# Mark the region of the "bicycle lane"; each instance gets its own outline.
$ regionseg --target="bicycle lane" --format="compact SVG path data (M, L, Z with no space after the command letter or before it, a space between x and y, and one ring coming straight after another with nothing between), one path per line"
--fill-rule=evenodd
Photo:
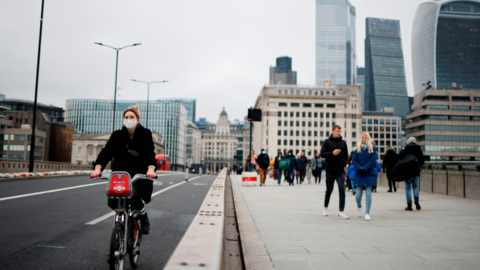
M2 242L9 244L0 246L0 269L9 269L12 267L3 267L6 261L9 261L9 256L14 257L17 253L25 251L34 247L42 247L42 242L55 237L63 233L69 232L91 220L105 214L109 209L106 204L105 188L105 184L62 191L4 201L0 201L0 238ZM184 175L161 176L154 188L154 192L164 188L172 183L172 185L184 181ZM91 183L86 176L87 183ZM52 247L43 247L47 249L52 249ZM12 265L17 265L17 261ZM164 185L157 185L160 183Z

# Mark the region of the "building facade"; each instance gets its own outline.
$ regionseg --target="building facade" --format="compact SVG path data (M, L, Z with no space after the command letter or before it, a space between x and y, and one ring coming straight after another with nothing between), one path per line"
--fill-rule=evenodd
M348 0L316 0L316 61L315 65L316 75L316 85L325 85L325 81L331 79L332 73L335 73L335 80L337 85L350 85L354 84L356 69L356 60L355 25L356 11L354 6L352 6Z
M380 111L384 107L394 107L396 115L404 117L411 111L408 105L408 98L403 55L400 26L400 22L396 20L373 18L366 18L365 60L365 111Z
M362 108L366 109L365 104L365 68L361 67L357 67L357 72L355 85L360 85L361 87L361 98Z
M296 85L297 83L297 73L296 71L292 71L292 58L285 56L284 57L280 57L276 59L276 66L274 67L270 67L270 75L269 82L270 80L270 85L279 84L289 84Z
M101 151L105 146L111 135L111 133L99 134L101 135L93 134L77 134L73 135L72 141L71 160L72 163L80 165L92 165L97 158ZM164 149L163 138L160 134L153 132L152 134L155 150L154 150L156 155L164 153Z
M30 160L31 140L32 129L30 125L24 125L20 128L8 128L0 131L0 154L2 159L13 160L23 160L25 161ZM46 147L47 137L47 133L43 131L36 130L36 137L34 155L34 160L43 161L49 160L45 157L49 149Z
M362 135L365 131L369 133L374 143L377 148L378 158L379 160L383 160L385 153L387 148L391 146L398 153L400 152L402 145L402 137L404 133L402 129L402 121L401 117L395 116L393 112L362 111Z
M254 107L262 110L262 122L253 122L254 149L257 154L263 147L271 157L280 151L284 153L291 149L296 155L303 151L310 159L314 153L319 152L324 141L330 136L334 124L342 127L342 135L350 151L360 137L362 116L361 97L360 86L348 85L340 85L335 87L315 86L287 86L276 85L263 87Z
M159 133L164 139L165 153L171 157L174 170L178 167L184 168L185 164L185 146L187 122L187 111L182 103L175 101L161 101L158 100L149 102L149 109L148 128L153 132ZM71 99L66 101L65 118L67 122L73 123L79 133L84 134L101 134L113 131L112 130L113 100ZM117 101L115 116L115 130L121 129L123 125L123 120L122 115L124 110L129 107L135 105L139 106L140 116L140 123L146 128L146 113L147 101Z
M188 122L187 128L186 147L186 158L188 167L191 167L191 164L200 164L202 156L201 157L202 139L202 133L198 127L194 124L192 122Z
M182 103L187 111L187 121L189 121L193 123L195 123L196 119L196 99L178 98L172 98L168 99L159 99L158 101L170 102L174 101Z
M409 133L408 135L416 138L418 143L422 148L427 159L433 161L461 161L480 160L480 89L476 91L466 91L455 88L452 90L444 90L432 89L423 91L414 96L413 112L407 116L407 128Z
M429 1L419 5L414 18L412 30L412 59L414 86L414 93L418 94L426 89L426 86L422 85L430 81L433 89L450 89L451 83L454 82L465 89L480 89L480 0L442 0L440 1Z
M202 157L204 161L206 171L217 172L225 167L230 167L236 162L235 160L238 138L238 134L241 134L241 129L237 126L232 126L229 121L225 109L223 109L216 124L204 132L202 139Z
M64 122L64 109L56 106L43 104L37 102L37 111L44 113L50 122ZM33 101L17 99L4 99L0 101L0 105L8 108L12 111L25 112L33 111L34 107L34 103ZM29 123L21 122L18 124L33 124Z

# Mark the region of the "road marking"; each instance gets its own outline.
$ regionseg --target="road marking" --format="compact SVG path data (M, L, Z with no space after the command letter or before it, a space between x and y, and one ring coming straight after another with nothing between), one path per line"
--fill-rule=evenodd
M22 198L26 197L39 195L57 192L64 191L68 190L81 188L91 186L103 184L104 185L107 183L105 182L101 182L99 183L89 184L76 186L65 188L58 189L45 191L32 193L20 195L12 196L8 197L0 198L0 201L4 201L13 199Z
M88 225L94 225L114 215L116 213L113 211L89 222L85 224ZM177 186L187 183L187 181L183 181L173 185L172 185L168 187L154 193L153 193L151 197L153 198L153 197ZM194 180L201 177L200 176L187 180L190 181Z
M52 248L63 249L66 247L56 246L52 246L42 245L38 245L36 246L42 247L46 247L50 249Z

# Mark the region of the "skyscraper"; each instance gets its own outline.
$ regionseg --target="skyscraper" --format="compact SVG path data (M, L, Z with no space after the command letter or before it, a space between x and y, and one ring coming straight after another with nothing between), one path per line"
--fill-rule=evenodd
M357 67L357 72L355 85L361 85L361 98L362 110L365 110L365 102L364 104L365 98L365 68L361 67Z
M343 85L354 85L356 66L355 24L355 20L356 16L355 9L348 0L316 0L316 61L315 65L316 75L316 85L324 85L326 80L330 80L332 73L335 73L335 78L336 84Z
M276 66L274 67L270 67L270 77L269 84L273 85L274 84L289 84L293 85L297 84L297 73L296 71L292 71L292 58L285 56L276 59Z
M403 117L410 113L405 74L403 54L399 21L395 20L372 18L366 18L366 25L365 54L365 106L362 110L369 111L380 111L384 107L394 107L395 115Z
M422 92L426 87L422 85L430 81L433 88L440 89L450 89L453 82L465 89L480 89L480 0L460 1L443 0L426 2L419 5L414 18L412 36L412 56L414 87L415 94Z

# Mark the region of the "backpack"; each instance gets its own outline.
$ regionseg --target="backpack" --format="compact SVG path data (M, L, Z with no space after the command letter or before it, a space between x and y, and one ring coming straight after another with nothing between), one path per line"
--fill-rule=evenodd
M407 154L406 156L399 160L398 161L392 170L392 175L394 179L394 181L404 181L409 180L416 176L420 173L421 169L421 168L417 159L413 154Z
M290 160L287 158L282 158L279 162L279 170L289 170L290 168Z

